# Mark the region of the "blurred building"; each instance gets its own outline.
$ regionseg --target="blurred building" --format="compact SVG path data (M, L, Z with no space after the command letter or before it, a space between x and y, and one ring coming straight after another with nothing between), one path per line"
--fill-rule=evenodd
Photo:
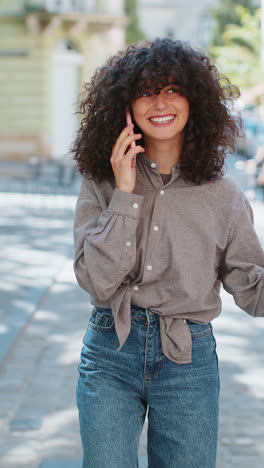
M42 1L0 0L0 101L1 105L0 124L0 158L23 159L38 155L45 158L61 158L67 153L78 125L78 117L74 114L77 97L85 82L97 66L118 49L124 47L124 31L127 20L124 14L123 0L50 0Z
M221 3L221 0L138 0L138 15L140 28L145 34L148 39L153 39L157 37L169 37L175 40L183 40L190 41L193 46L201 47L206 49L210 42L213 20L210 11L211 8ZM263 0L252 0L252 4L258 8Z
M157 37L169 37L173 39L186 40L191 42L195 46L206 48L210 40L211 29L213 24L210 12L210 8L218 4L220 0L138 0L139 10L138 14L140 27L149 39Z
M261 0L261 60L263 71L264 69L264 0Z

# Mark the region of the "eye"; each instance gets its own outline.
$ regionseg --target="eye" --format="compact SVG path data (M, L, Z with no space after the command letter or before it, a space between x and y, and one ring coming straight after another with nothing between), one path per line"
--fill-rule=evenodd
M170 94L176 93L180 93L180 88L178 87L173 87L169 89L168 89L167 93Z
M145 92L140 93L139 97L147 97L151 96L151 92L149 91L143 91Z

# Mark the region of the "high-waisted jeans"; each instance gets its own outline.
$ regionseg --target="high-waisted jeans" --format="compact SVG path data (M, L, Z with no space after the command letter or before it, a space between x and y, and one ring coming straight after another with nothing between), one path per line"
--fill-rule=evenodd
M211 324L196 324L187 320L192 336L192 363L178 364L168 359L162 352L158 315L152 313L148 310L132 305L131 314L131 332L121 351L116 351L119 345L111 309L94 307L90 319L83 343L77 388L77 401L83 450L83 468L137 468L139 439L148 409L147 453L148 452L148 468L215 468L218 432L219 392L220 385L216 344Z

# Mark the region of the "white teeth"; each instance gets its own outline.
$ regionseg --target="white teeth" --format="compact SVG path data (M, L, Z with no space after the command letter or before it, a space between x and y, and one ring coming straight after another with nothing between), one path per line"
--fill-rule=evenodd
M170 116L172 117L158 117L150 118L151 121L156 122L168 122L174 119L174 116Z

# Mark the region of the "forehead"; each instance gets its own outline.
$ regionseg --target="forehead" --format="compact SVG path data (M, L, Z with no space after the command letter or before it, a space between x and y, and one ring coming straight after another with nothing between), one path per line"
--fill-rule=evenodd
M155 74L146 74L145 76L144 72L141 76L139 76L137 81L138 85L145 86L149 88L162 87L175 83L175 81L177 81L174 76L167 74L160 74L158 73L154 75Z
M140 92L148 90L157 91L174 84L174 85L178 85L181 83L174 78L169 76L167 77L162 78L164 79L159 79L155 77L146 79L140 79L137 84L135 88L136 92L136 94Z

